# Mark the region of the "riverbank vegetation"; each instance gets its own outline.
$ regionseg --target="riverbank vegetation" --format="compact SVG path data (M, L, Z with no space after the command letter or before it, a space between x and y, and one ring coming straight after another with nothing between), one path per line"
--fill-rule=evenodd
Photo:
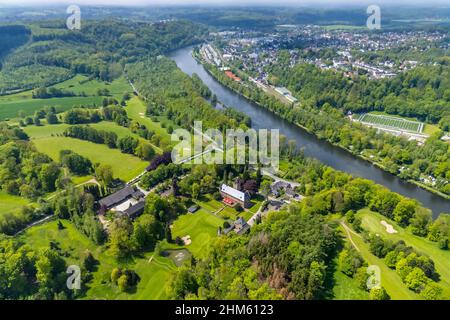
M397 137L384 133L378 133L376 129L369 128L346 119L344 109L332 104L325 97L321 100L311 94L312 86L320 80L313 75L321 75L324 71L307 71L315 66L303 65L295 67L300 70L295 78L295 72L284 74L298 82L303 74L307 79L313 78L309 84L303 88L298 87L298 90L309 90L309 96L293 88L289 87L300 98L304 97L300 104L293 107L285 104L275 97L267 94L249 83L245 86L228 78L224 74L214 67L208 65L206 66L218 81L273 112L285 119L301 126L317 136L343 148L354 154L377 164L385 170L398 176L403 179L414 181L420 185L428 181L427 188L437 191L444 197L450 195L449 171L450 165L450 146L440 139L440 135L436 133L426 140L423 146L418 146L416 142ZM327 74L330 78L321 85L323 94L327 95L337 89L329 88L325 85L333 86L340 81L334 78L340 77L333 73ZM435 179L431 185L431 179Z

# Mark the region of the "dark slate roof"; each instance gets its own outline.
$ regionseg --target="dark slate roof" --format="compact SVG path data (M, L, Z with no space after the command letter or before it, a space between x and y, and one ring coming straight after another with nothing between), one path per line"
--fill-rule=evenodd
M100 205L109 208L119 203L124 201L131 196L132 196L135 191L133 187L131 186L126 186L126 187L102 199L99 202Z
M128 209L124 210L124 214L128 215L131 218L133 218L143 213L145 205L145 201L139 201L138 203L133 206L129 207Z
M142 191L138 189L138 190L135 191L132 195L133 198L138 199L143 198L145 196L143 192Z
M246 222L244 218L243 217L239 217L234 223L235 225L237 224L241 224L243 227L246 223Z

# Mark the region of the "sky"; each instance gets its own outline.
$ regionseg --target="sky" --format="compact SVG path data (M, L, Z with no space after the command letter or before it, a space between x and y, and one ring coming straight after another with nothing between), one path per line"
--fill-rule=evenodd
M257 5L267 4L278 5L286 4L297 5L325 4L323 5L349 4L359 5L366 4L376 4L380 5L385 4L397 4L405 5L422 4L426 5L437 4L445 4L450 5L450 0L429 0L425 1L421 0L0 0L0 4L5 5L19 5L30 4L34 5L67 4L90 5L146 5L162 5L175 4L179 5L198 4L224 4L231 5L235 4L246 5L252 4Z

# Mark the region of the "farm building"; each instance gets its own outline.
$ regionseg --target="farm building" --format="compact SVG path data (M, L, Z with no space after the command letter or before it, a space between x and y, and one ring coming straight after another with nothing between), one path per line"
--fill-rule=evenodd
M125 209L122 213L127 216L131 219L134 219L139 216L144 212L145 205L145 201L143 199L133 205L130 205L128 209Z
M133 188L135 187L130 186L126 186L126 187L100 200L99 203L102 208L109 209L131 198L138 200L144 197L144 194L138 189Z
M100 209L99 213L102 214L109 210L116 212L120 214L125 215L133 219L143 213L145 204L145 194L139 189L135 187L131 186L127 186L122 189L104 198L99 201Z

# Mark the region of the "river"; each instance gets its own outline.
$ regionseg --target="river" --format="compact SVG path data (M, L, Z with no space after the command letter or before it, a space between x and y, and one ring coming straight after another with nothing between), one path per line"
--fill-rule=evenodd
M426 207L432 209L434 219L442 212L450 213L450 201L443 198L380 169L370 163L355 156L344 150L316 137L299 127L286 121L269 111L253 103L217 82L192 56L192 47L186 47L173 52L169 57L176 62L177 66L188 75L196 73L217 97L219 101L245 113L251 118L252 127L256 129L277 129L289 139L295 140L298 146L304 149L305 155L315 158L328 165L338 170L371 180L409 198L417 199Z

